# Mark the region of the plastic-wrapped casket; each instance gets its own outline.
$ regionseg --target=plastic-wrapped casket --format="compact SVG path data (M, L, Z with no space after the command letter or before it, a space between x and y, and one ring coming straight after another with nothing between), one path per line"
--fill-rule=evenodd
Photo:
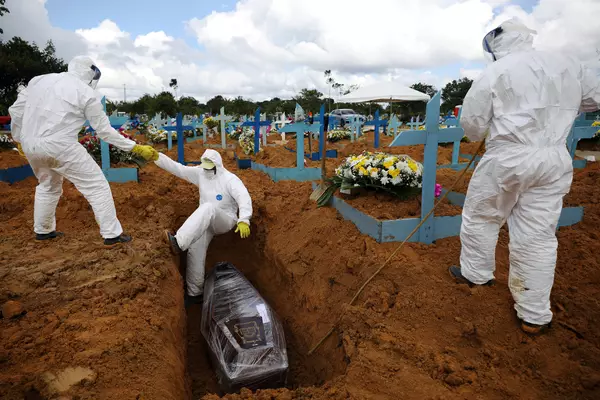
M224 392L236 392L244 387L254 390L261 388L275 388L285 386L288 368L288 360L283 328L278 318L270 307L251 284L231 263L219 263L214 267L205 280L201 331L207 342L219 384Z

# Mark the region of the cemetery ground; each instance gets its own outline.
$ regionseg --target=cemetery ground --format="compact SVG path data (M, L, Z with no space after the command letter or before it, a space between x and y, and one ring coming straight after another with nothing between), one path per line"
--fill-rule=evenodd
M369 286L353 306L346 305L361 284L383 263L399 243L378 244L331 208L318 208L309 199L311 183L273 182L265 174L251 170L238 170L230 151L221 151L227 168L239 175L251 193L254 210L251 238L243 240L232 232L214 239L208 251L207 269L219 261L230 261L246 275L280 317L284 325L290 362L287 388L227 395L228 399L600 399L600 263L596 249L600 234L600 165L594 163L575 171L574 183L564 205L586 207L582 223L558 230L559 252L552 301L555 322L550 333L535 339L520 332L507 282L509 260L507 228L502 228L496 254L496 286L471 288L453 283L446 268L459 262L460 238L445 238L432 245L408 244ZM85 199L67 181L57 211L57 227L67 235L53 242L35 242L31 231L36 180L32 178L10 185L0 182L0 303L5 304L0 322L0 392L2 399L219 399L218 388L200 329L200 306L183 309L183 283L175 262L162 238L163 229L177 229L198 205L198 188L149 164L140 170L139 183L111 184L119 218L134 242L110 250L103 246L94 217ZM335 333L312 356L306 354L342 315ZM186 160L197 159L204 150L200 142L186 144ZM447 190L458 173L439 169L438 180ZM423 145L393 150L419 158ZM462 144L461 152L472 154L478 143ZM340 158L326 161L329 173L341 162ZM452 149L441 146L438 159L447 158ZM380 208L374 198L371 206L387 214L392 203ZM408 217L414 209L393 212L393 217ZM466 193L466 182L455 191ZM350 143L339 152L353 151ZM168 154L176 159L175 149Z

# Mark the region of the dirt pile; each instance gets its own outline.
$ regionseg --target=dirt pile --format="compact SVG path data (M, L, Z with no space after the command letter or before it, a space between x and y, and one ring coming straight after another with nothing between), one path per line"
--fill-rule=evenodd
M309 183L273 182L265 175L251 170L237 171L230 153L222 152L226 166L239 175L253 196L254 214L251 239L244 241L232 233L216 238L210 248L206 266L218 261L231 261L250 279L283 320L289 345L291 370L289 388L225 396L229 399L422 399L507 398L600 399L600 284L600 262L597 257L600 211L598 203L600 168L596 163L576 173L573 188L565 203L587 206L582 224L559 230L559 256L552 300L555 313L554 329L547 336L531 339L518 331L507 283L508 265L508 234L503 229L496 254L498 284L491 288L472 288L453 284L446 269L459 261L460 239L448 238L429 246L411 243L367 288L354 306L346 305L357 289L383 262L398 244L377 244L329 208L318 209L307 199L312 190ZM58 228L68 235L53 243L33 242L31 230L35 181L31 178L11 186L0 182L0 305L10 300L21 302L28 313L20 317L0 320L0 392L5 399L22 399L25 393L39 392L47 399L54 387L47 378L73 374L69 367L79 371L64 394L82 399L216 399L217 386L207 360L199 328L197 307L187 311L187 357L186 352L186 319L182 302L182 280L161 238L161 230L177 228L198 205L198 189L150 165L140 170L140 184L111 184L121 223L135 238L133 244L110 250L103 248L91 210L81 195L68 183L57 211ZM342 315L339 328L312 357L305 354ZM200 143L186 144L186 159L198 158L204 150Z
M18 167L27 164L27 161L21 157L17 151L13 150L0 150L0 170L9 168Z

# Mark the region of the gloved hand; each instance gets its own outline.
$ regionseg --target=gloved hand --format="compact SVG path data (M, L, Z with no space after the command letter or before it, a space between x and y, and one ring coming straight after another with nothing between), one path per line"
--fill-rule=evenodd
M26 158L26 157L22 149L22 147L20 143L17 144L17 149L20 156L24 158Z
M239 222L237 225L237 228L235 232L236 233L240 232L240 236L243 240L244 239L250 236L250 229L249 225L243 222Z
M133 149L132 148L132 153L134 153L140 156L146 160L147 161L154 161L158 160L159 156L159 154L152 146L144 145L135 145Z

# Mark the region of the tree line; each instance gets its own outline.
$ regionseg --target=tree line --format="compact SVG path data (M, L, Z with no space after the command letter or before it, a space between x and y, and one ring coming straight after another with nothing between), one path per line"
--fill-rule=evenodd
M328 111L337 108L350 108L363 115L372 115L378 110L382 113L388 112L390 107L374 103L347 104L336 102L331 96L331 91L341 96L355 90L358 86L338 83L331 77L331 70L326 70L325 75L326 84L330 88L327 96L315 89L304 88L295 96L290 99L273 98L269 100L256 102L242 97L228 98L218 94L203 104L194 97L186 96L177 99L171 91L164 91L154 95L146 94L134 101L122 102L107 101L107 110L109 114L116 110L132 114L145 114L151 117L159 113L165 116L173 116L179 111L185 115L218 114L221 107L225 107L227 115L253 115L257 107L270 116L280 112L290 115L294 113L296 103L300 104L306 112L317 113L324 102ZM42 49L35 43L30 43L17 36L8 41L0 41L0 115L8 115L8 108L16 101L18 85L26 85L33 77L44 74L65 72L67 68L65 61L56 56L56 50L51 40ZM442 90L442 109L444 113L453 109L455 105L461 104L472 83L469 79L464 78L448 83ZM393 112L405 119L418 115L424 116L426 104L422 102L405 102L392 104ZM411 88L432 95L438 90L431 85L416 82ZM172 79L169 86L177 93L178 83L176 79Z

